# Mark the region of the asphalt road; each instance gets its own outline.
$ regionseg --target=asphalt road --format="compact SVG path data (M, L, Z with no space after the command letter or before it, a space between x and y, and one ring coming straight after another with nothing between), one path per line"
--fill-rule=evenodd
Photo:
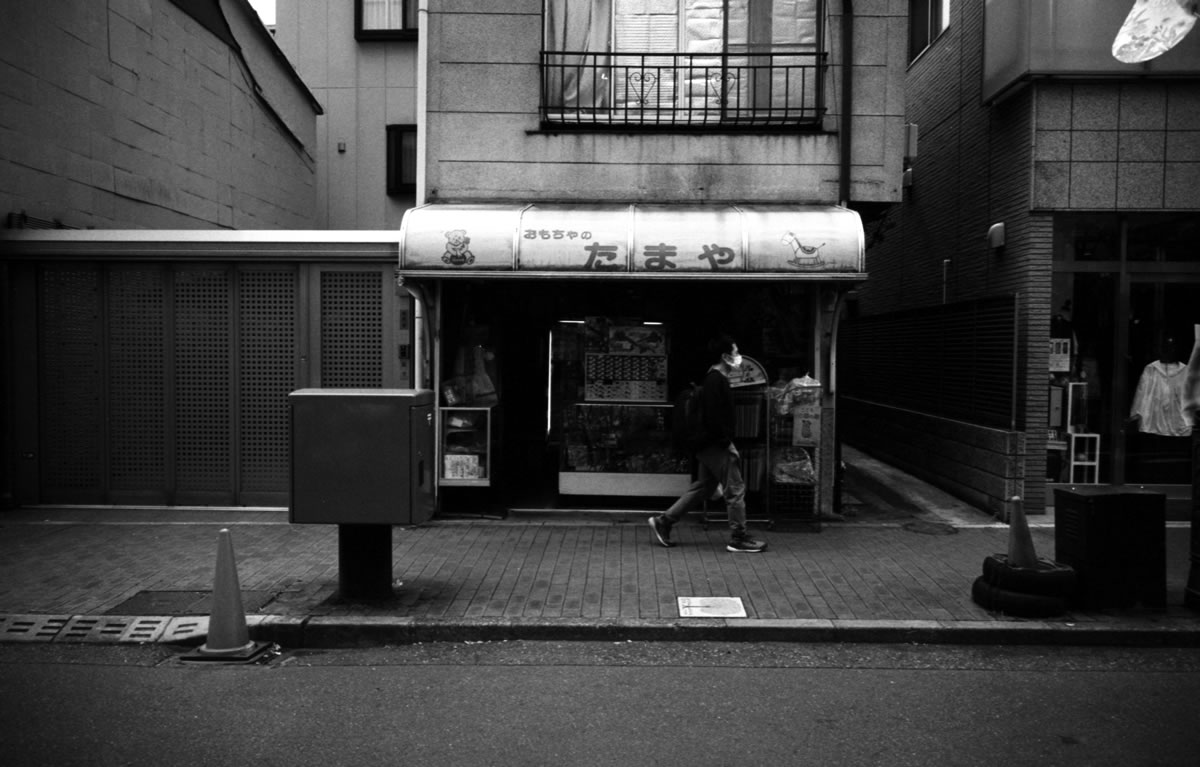
M254 667L185 664L164 646L0 645L0 753L5 765L343 765L758 765L1200 765L1200 654L1197 650L687 643L566 643L498 642L430 644L376 649L287 653Z

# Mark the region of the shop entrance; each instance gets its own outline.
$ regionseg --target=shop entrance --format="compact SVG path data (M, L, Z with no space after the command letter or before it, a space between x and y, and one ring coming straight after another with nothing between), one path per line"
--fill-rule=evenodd
M444 280L440 285L440 400L445 458L440 492L442 513L498 512L513 509L658 509L686 485L690 462L670 445L670 411L675 395L691 381L699 381L711 363L706 349L709 338L724 331L735 336L745 354L761 363L772 380L817 373L816 299L817 285L751 282L548 279ZM472 447L455 446L449 418L457 424L470 422ZM488 420L488 451L479 453L479 418ZM588 353L601 347L599 336L619 347L615 356ZM446 480L447 468L462 461L468 478ZM477 451L463 460L456 457L458 450ZM474 411L459 397L474 397ZM613 370L596 370L597 365L615 365Z
M1133 215L1126 218L1064 215L1056 224L1055 278L1051 332L1051 438L1046 477L1052 482L1152 485L1167 491L1169 501L1188 497L1191 484L1190 427L1181 409L1186 364L1194 343L1194 327L1200 320L1200 272L1192 260L1197 223L1194 216Z

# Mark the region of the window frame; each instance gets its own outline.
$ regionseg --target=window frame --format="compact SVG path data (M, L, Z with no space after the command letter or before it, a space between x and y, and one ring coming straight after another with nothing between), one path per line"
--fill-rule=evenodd
M668 52L625 50L617 43L615 8L609 7L610 23L602 50L590 29L586 34L589 39L570 44L564 42L568 33L559 29L562 19L550 24L551 3L571 0L542 0L540 72L540 129L546 131L623 131L724 133L820 131L828 108L824 84L830 57L823 24L829 0L818 0L813 21L815 40L804 43L770 43L759 53L755 44L731 42L728 22L721 31L720 52L685 52L683 38L677 35L675 50ZM664 67L673 81L682 74L718 70L711 94L716 103L711 103L707 92L696 93L693 84L685 82L670 92L670 107L632 106L615 100L617 78L643 68L653 74L643 80L655 94L660 68L655 56L676 61ZM575 69L587 84L586 72L603 72L590 80L593 88L601 85L610 90L608 101L584 105L582 85L564 87L562 81ZM791 91L773 89L771 77L789 78L783 82L798 84L800 99L793 99ZM675 0L679 16L677 34L682 36L685 9L682 0ZM559 103L572 89L578 92L579 104ZM739 88L734 71L750 75ZM699 105L676 99L678 95L700 100ZM720 87L732 77L733 89ZM706 64L705 59L719 59L719 65ZM762 84L766 83L765 100L760 97Z
M950 0L909 0L908 60L910 64L920 58L949 27L951 11Z
M414 41L418 39L417 18L413 17L414 26L382 29L363 29L363 0L354 0L354 14L355 40L360 41ZM401 15L404 19L416 11L418 0L402 0L402 10Z
M403 144L405 135L411 134L415 151L418 127L416 124L388 124L386 134L386 158L385 174L386 194L390 197L408 196L416 193L416 168L415 158L412 168L413 182L402 182L405 168L403 161Z

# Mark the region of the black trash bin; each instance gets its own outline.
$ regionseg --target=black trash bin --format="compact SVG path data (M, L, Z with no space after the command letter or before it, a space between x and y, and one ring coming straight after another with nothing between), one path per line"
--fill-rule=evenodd
M1152 607L1166 607L1165 494L1122 486L1077 486L1069 489L1055 489L1055 559L1074 568L1077 573L1077 588L1071 605L1088 609L1111 607L1131 607L1138 603Z

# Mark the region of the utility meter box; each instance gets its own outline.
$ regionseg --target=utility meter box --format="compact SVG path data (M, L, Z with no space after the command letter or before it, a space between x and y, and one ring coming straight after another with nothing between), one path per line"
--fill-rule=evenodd
M299 523L354 525L414 524L428 520L434 511L434 399L432 391L404 389L300 389L289 394L291 417L291 481L290 522Z

